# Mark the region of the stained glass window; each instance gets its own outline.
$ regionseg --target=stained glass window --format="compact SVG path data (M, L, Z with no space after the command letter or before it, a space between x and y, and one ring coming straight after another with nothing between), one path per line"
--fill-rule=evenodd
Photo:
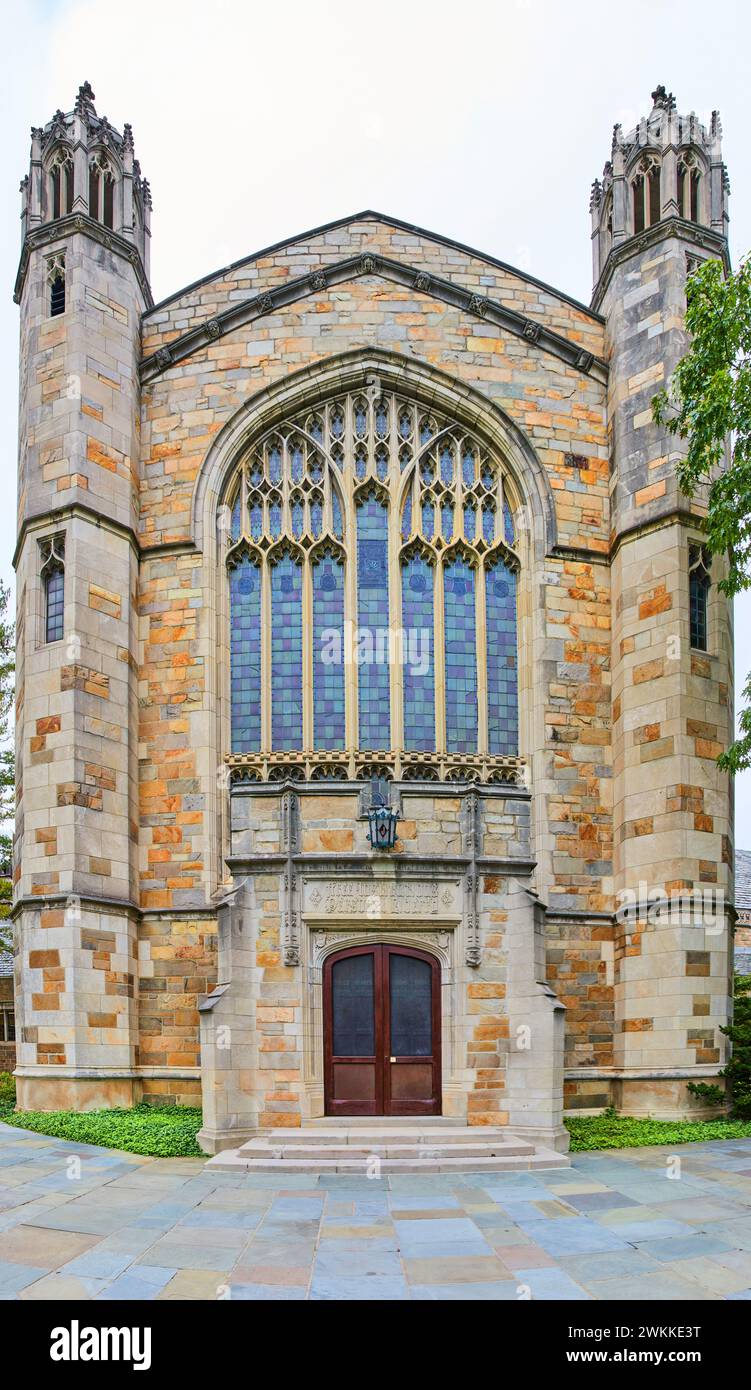
M486 623L487 645L488 721L488 747L491 755L515 754L517 747L518 731L517 683L516 590L516 574L500 559L495 566L486 572Z
M446 734L448 752L471 753L477 750L478 725L475 602L475 573L469 563L458 557L444 571L445 678Z
M390 677L387 657L389 637L388 510L377 497L371 496L358 507L357 521L358 657L359 721L359 743L362 748L388 748L390 744Z
M519 513L513 479L508 487L499 459L468 428L382 386L375 392L366 388L302 410L252 444L227 489L228 524L220 530L226 550L230 606L232 749L237 753L290 752L301 762L327 752L314 776L346 776L345 763L330 754L351 754L350 774L360 751L393 749L392 698L397 700L405 752L501 757L516 754L518 717L516 627ZM692 636L701 634L700 580L692 580ZM487 660L486 680L478 680L479 653ZM270 617L270 632L261 641L264 612ZM353 728L344 720L352 696ZM262 731L270 732L270 749L262 748ZM400 612L401 633L389 630Z
M314 740L316 747L327 749L343 748L345 744L344 622L344 568L340 557L326 554L313 564L313 692Z
M62 639L64 631L64 573L62 567L54 566L48 570L46 577L46 642L50 643Z
M284 554L271 569L272 703L272 746L280 750L300 749L302 745L302 567L290 554Z
M404 730L405 746L417 750L433 750L435 746L434 628L433 609L433 568L421 555L413 555L402 568L403 671Z
M229 577L230 597L230 656L232 751L238 753L254 751L261 747L261 579L259 567L246 554L230 567Z

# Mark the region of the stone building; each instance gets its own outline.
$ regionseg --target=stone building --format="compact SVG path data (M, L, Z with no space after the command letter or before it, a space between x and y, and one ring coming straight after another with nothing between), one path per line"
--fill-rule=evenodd
M327 1115L441 1115L564 1149L563 1107L677 1115L693 1107L685 1083L718 1073L729 1001L732 828L729 784L714 763L731 730L731 618L703 543L702 504L681 498L675 480L676 443L652 422L650 403L684 350L685 278L703 257L727 258L727 184L717 112L707 129L658 87L649 114L627 135L616 126L610 159L591 196L594 290L590 307L489 255L370 210L299 235L199 279L155 305L149 286L151 194L134 155L131 127L112 128L85 83L73 107L32 132L31 168L22 185L21 364L18 545L18 814L14 869L19 1103L33 1109L202 1100L208 1152Z

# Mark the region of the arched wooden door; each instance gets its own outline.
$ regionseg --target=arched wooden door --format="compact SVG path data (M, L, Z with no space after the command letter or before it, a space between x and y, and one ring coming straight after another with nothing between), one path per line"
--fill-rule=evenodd
M328 1115L413 1115L441 1113L440 966L430 954L410 947L381 944L346 949L329 956L324 964L323 983L325 1110Z

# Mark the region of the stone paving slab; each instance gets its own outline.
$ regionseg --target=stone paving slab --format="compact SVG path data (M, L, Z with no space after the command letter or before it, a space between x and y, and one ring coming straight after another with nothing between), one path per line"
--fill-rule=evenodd
M85 1300L400 1301L625 1300L750 1300L751 1287L751 1140L575 1155L570 1168L528 1173L397 1175L376 1180L350 1175L211 1173L200 1160L145 1158L47 1138L0 1125L0 1300ZM676 1152L681 1158L679 1178L669 1177Z

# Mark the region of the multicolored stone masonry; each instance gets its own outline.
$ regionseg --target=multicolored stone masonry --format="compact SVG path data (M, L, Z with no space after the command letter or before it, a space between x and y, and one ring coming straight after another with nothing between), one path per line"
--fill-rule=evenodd
M149 286L150 197L130 135L99 118L87 83L72 110L34 131L16 295L21 314L18 570L17 824L14 865L18 1076L20 1102L33 1108L203 1101L206 1150L324 1114L322 974L332 949L379 940L418 946L440 961L444 1112L474 1125L505 1124L563 1147L562 1109L617 1105L632 1113L692 1113L687 1081L717 1076L728 1014L733 857L730 791L714 760L732 732L732 635L717 562L710 569L705 651L690 648L689 559L704 532L705 499L683 500L674 481L678 445L652 423L651 402L684 350L685 283L696 259L728 256L719 117L705 130L658 87L650 114L628 137L617 129L612 158L592 195L596 282L591 308L488 255L370 210L253 254L154 305ZM331 623L347 649L359 607L375 634L389 638L411 612L428 631L426 666L403 684L397 666L327 668L310 639ZM371 778L385 779L400 816L394 850L374 851L367 836ZM46 622L52 582L57 606L64 574L62 637ZM94 208L88 204L92 160L110 191ZM643 188L659 178L659 217ZM445 437L456 457L430 452Z

